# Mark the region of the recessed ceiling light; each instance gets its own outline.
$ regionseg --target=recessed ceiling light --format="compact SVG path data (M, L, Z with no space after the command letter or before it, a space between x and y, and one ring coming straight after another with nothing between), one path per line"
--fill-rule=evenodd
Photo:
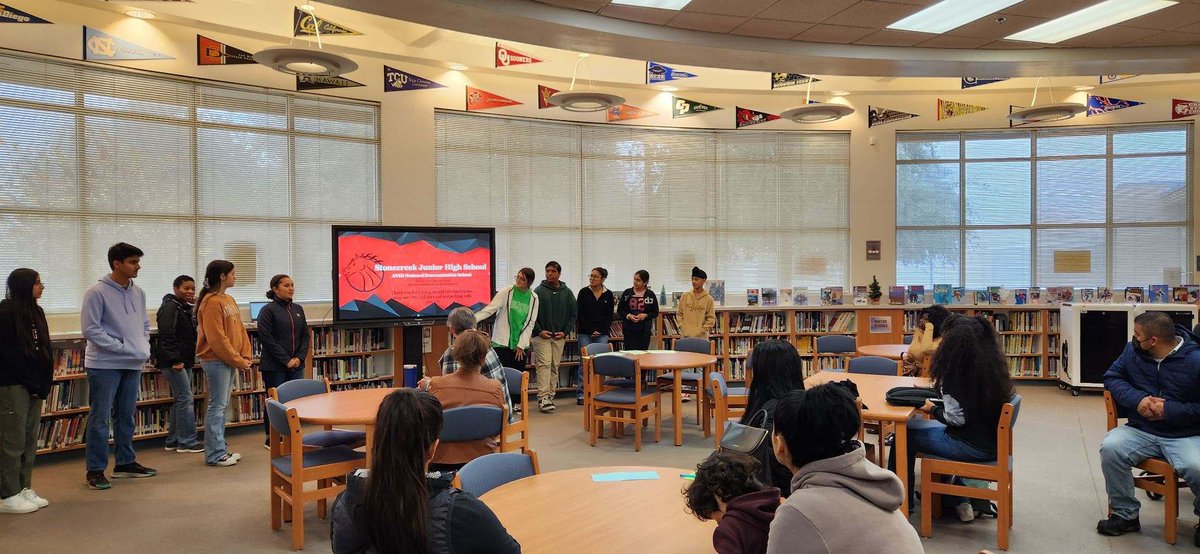
M468 69L468 66L458 63L449 63L449 69L457 71L464 71Z
M891 29L940 34L956 28L991 14L1020 2L1022 0L944 0L887 26Z
M611 0L612 4L664 9L673 10L679 10L689 4L691 0Z
M125 12L126 15L132 17L140 19L151 19L155 18L155 14L149 11L137 9L133 9Z
M1102 2L1005 37L1009 40L1014 40L1054 44L1172 6L1179 2L1172 0L1107 0Z
M665 92L675 92L679 90L677 87L664 85L657 88Z
M1095 86L1087 85L1079 85L1081 86L1077 86L1073 87L1075 91L1086 91L1091 90L1095 88Z
M311 13L315 8L315 7L309 4L303 4L299 6L300 10Z
M828 93L832 96L839 97L846 96L850 94L848 91L834 90L836 91L831 91Z

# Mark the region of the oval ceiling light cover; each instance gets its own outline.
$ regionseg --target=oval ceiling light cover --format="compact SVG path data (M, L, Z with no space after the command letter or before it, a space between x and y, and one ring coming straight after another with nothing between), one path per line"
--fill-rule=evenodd
M810 124L832 122L852 114L856 111L851 107L839 104L829 103L825 104L810 104L788 110L782 113L780 117L797 123Z
M281 72L296 75L327 76L337 76L354 71L359 68L357 63L345 57L327 51L308 48L300 48L288 46L266 48L254 54L254 60L260 64Z
M1079 103L1065 102L1035 106L1015 111L1008 115L1008 119L1014 122L1026 124L1060 121L1072 118L1076 115L1087 111L1087 105Z
M625 99L619 95L595 91L569 91L565 92L559 91L546 98L548 103L568 111L577 112L591 112L600 111L624 104Z

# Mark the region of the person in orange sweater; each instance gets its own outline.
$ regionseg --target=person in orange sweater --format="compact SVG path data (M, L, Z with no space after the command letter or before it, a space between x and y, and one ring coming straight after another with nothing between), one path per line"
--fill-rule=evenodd
M482 375L481 370L490 349L490 343L483 333L471 329L457 335L450 353L459 366L459 370L449 375L434 377L429 381L428 390L441 402L443 410L471 405L489 405L502 408L506 406L504 398L505 392L500 382ZM476 458L496 451L498 443L496 436L473 441L453 442L442 442L433 457L431 467L438 470L453 470Z
M233 375L236 370L245 370L251 367L251 344L236 301L224 292L236 283L235 265L225 260L214 260L208 264L197 304L197 356L201 361L207 383L208 402L205 417L205 462L211 466L232 466L240 460L240 454L229 452L224 436L226 419L225 414L230 397Z

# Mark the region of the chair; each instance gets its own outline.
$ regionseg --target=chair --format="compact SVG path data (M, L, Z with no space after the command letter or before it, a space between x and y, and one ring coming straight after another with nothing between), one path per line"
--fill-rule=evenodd
M504 431L507 414L507 407L499 407L491 405L467 405L443 410L443 427L439 437L442 444L471 441L501 436Z
M746 408L748 400L748 389L744 387L729 387L726 382L723 373L715 371L710 373L709 390L706 397L707 401L710 405L706 406L704 425L705 436L707 437L711 431L714 436L714 447L719 448L726 422L733 417L742 415Z
M454 479L453 486L478 497L500 486L516 480L536 475L540 473L536 452L529 450L524 453L495 453L482 456L469 462L458 471Z
M292 545L294 550L304 549L304 504L315 499L318 503L318 518L326 518L326 500L335 497L345 489L344 479L346 475L365 466L365 454L340 445L310 450L295 447L302 445L301 427L296 411L273 399L268 399L266 410L270 428L270 496L271 528L278 531L282 526L285 507L290 507L289 514L292 525ZM317 487L313 490L305 490L305 483L317 481Z
M843 371L846 366L846 359L854 355L857 349L855 337L846 335L824 335L816 338L814 349L814 363L817 370L824 370ZM832 355L842 360L840 364L830 368L821 368L820 359L823 355L828 356Z
M584 430L590 429L590 420L588 414L588 407L591 401L591 393L587 384L591 378L590 367L590 361L591 357L604 353L608 353L614 351L610 343L593 343L586 346L583 351L581 357L582 371L582 377L584 384ZM632 382L625 379L609 379L603 384L606 386L627 388L632 387Z
M1165 512L1164 539L1166 543L1174 545L1176 541L1176 534L1178 514L1178 489L1186 487L1186 482L1178 478L1174 468L1164 458L1149 458L1135 465L1143 474L1134 478L1135 487L1147 491L1148 495L1159 495L1164 501ZM1110 431L1118 425L1118 418L1122 418L1124 414L1117 406L1110 392L1106 390L1103 394L1107 413L1107 429ZM1175 483L1175 486L1168 486L1167 483Z
M509 396L520 396L519 404L521 409L520 418L516 421L511 421L506 417L503 425L501 444L501 452L508 452L519 450L523 452L528 451L529 447L528 383L530 375L526 372L506 367L502 369L505 372ZM511 434L519 434L520 438L516 440L511 440Z
M603 422L613 423L614 435L620 435L620 427L627 423L633 425L635 437L635 451L640 451L643 431L642 422L647 422L653 416L655 426L654 441L659 442L661 434L661 390L656 386L646 387L640 376L640 364L636 358L618 355L596 356L591 360L592 370L595 376L589 384L593 389L592 401L588 409L590 419L589 442L591 446L595 446L598 436L603 436ZM633 379L633 389L621 388L601 391L599 379L605 377Z
M702 424L705 387L703 386L704 376L703 370L697 371L682 371L680 395L689 390L697 395L697 422ZM707 338L693 337L685 337L675 341L674 351L707 354L712 354L712 344ZM673 392L674 382L673 374L657 376L657 381L660 386L669 386Z
M997 460L989 462L961 462L919 453L922 460L921 477L922 500L921 505L921 535L927 538L932 536L933 506L940 506L940 495L945 494L991 500L997 504L997 545L1002 550L1008 550L1009 532L1013 524L1013 455L1012 430L1017 420L1021 403L1021 395L1014 395L1010 401L1003 406L997 429ZM937 476L955 476L995 482L998 489L970 487L942 482Z
M847 372L850 373L895 376L899 374L899 365L897 361L888 358L877 356L859 356L861 357L850 358L847 367Z
M914 335L905 335L903 338L902 343L906 345L911 345L914 339Z
M325 430L304 435L302 443L305 448L319 448L333 446L346 446L350 448L357 448L366 444L366 433L361 431L335 430L332 426L326 425ZM284 404L296 399L330 392L330 387L327 379L298 379L286 382L275 388L271 388L268 392L271 399Z

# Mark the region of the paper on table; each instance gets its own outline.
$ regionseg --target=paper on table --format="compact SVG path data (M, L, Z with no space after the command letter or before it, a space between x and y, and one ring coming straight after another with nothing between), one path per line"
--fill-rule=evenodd
M646 480L656 480L660 478L656 471L632 471L630 472L622 472L600 473L592 474L592 478L594 482L610 482L623 481Z

